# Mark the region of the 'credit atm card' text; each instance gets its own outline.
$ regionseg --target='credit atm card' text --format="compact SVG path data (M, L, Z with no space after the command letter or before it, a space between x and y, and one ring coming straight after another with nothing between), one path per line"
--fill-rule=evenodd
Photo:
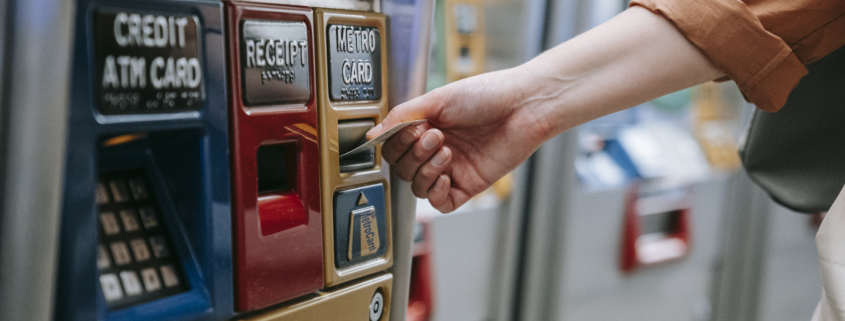
M199 110L203 101L203 68L199 34L200 27L197 17L189 14L146 11L141 10L108 8L97 10L95 17L95 34L97 106L101 113L106 115L164 113Z
M309 50L308 33L304 22L272 21L261 21L247 20L242 23L241 52L241 66L243 73L243 98L246 105L306 103L310 97Z
M358 101L377 100L381 98L381 55L380 32L378 28L346 25L329 25L327 32L328 44L330 88L330 98L335 101Z

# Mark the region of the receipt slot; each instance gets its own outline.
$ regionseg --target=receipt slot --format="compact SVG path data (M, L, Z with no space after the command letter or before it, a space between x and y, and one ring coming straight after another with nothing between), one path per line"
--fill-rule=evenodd
M233 218L235 261L236 310L245 311L258 309L314 292L323 286L323 225L320 205L317 109L313 60L312 11L308 8L238 2L226 2L229 61L229 82L232 149Z
M387 113L386 49L385 18L382 14L320 9L315 9L315 17L317 53L319 119L323 221L324 267L325 286L329 287L389 268L393 264L390 207L390 194L388 168L382 161L380 147L343 159L338 156L366 140L364 136L367 130L380 123Z
M59 266L54 316L58 320L218 320L232 316L231 223L225 86L222 5L218 3L181 1L177 2L151 1L80 1L77 5L68 136L63 195Z

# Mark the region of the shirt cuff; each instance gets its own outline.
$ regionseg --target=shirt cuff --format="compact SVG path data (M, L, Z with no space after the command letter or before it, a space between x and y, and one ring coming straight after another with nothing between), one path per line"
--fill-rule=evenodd
M686 0L633 0L629 6L641 6L663 16L670 21L696 46L710 59L712 63L734 81L749 100L759 108L768 111L777 111L785 104L789 94L803 76L808 72L788 45L779 37L765 30L760 21L743 2L736 0L714 0L708 1Z

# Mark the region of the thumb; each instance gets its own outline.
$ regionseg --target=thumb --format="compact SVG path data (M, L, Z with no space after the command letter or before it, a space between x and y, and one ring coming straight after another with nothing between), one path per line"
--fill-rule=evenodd
M438 99L435 98L434 92L431 92L399 105L391 110L381 123L368 131L366 135L367 139L371 139L398 124L409 121L424 119L435 119L439 109Z

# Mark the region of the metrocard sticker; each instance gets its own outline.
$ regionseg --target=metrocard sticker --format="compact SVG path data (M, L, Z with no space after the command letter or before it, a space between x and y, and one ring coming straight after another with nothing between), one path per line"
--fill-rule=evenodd
M378 225L376 213L374 206L368 206L360 209L352 210L350 218L350 228L348 254L348 259L353 260L354 258L363 257L375 253L380 248L379 234L377 226ZM356 232L360 241L360 246L356 250L355 244Z

